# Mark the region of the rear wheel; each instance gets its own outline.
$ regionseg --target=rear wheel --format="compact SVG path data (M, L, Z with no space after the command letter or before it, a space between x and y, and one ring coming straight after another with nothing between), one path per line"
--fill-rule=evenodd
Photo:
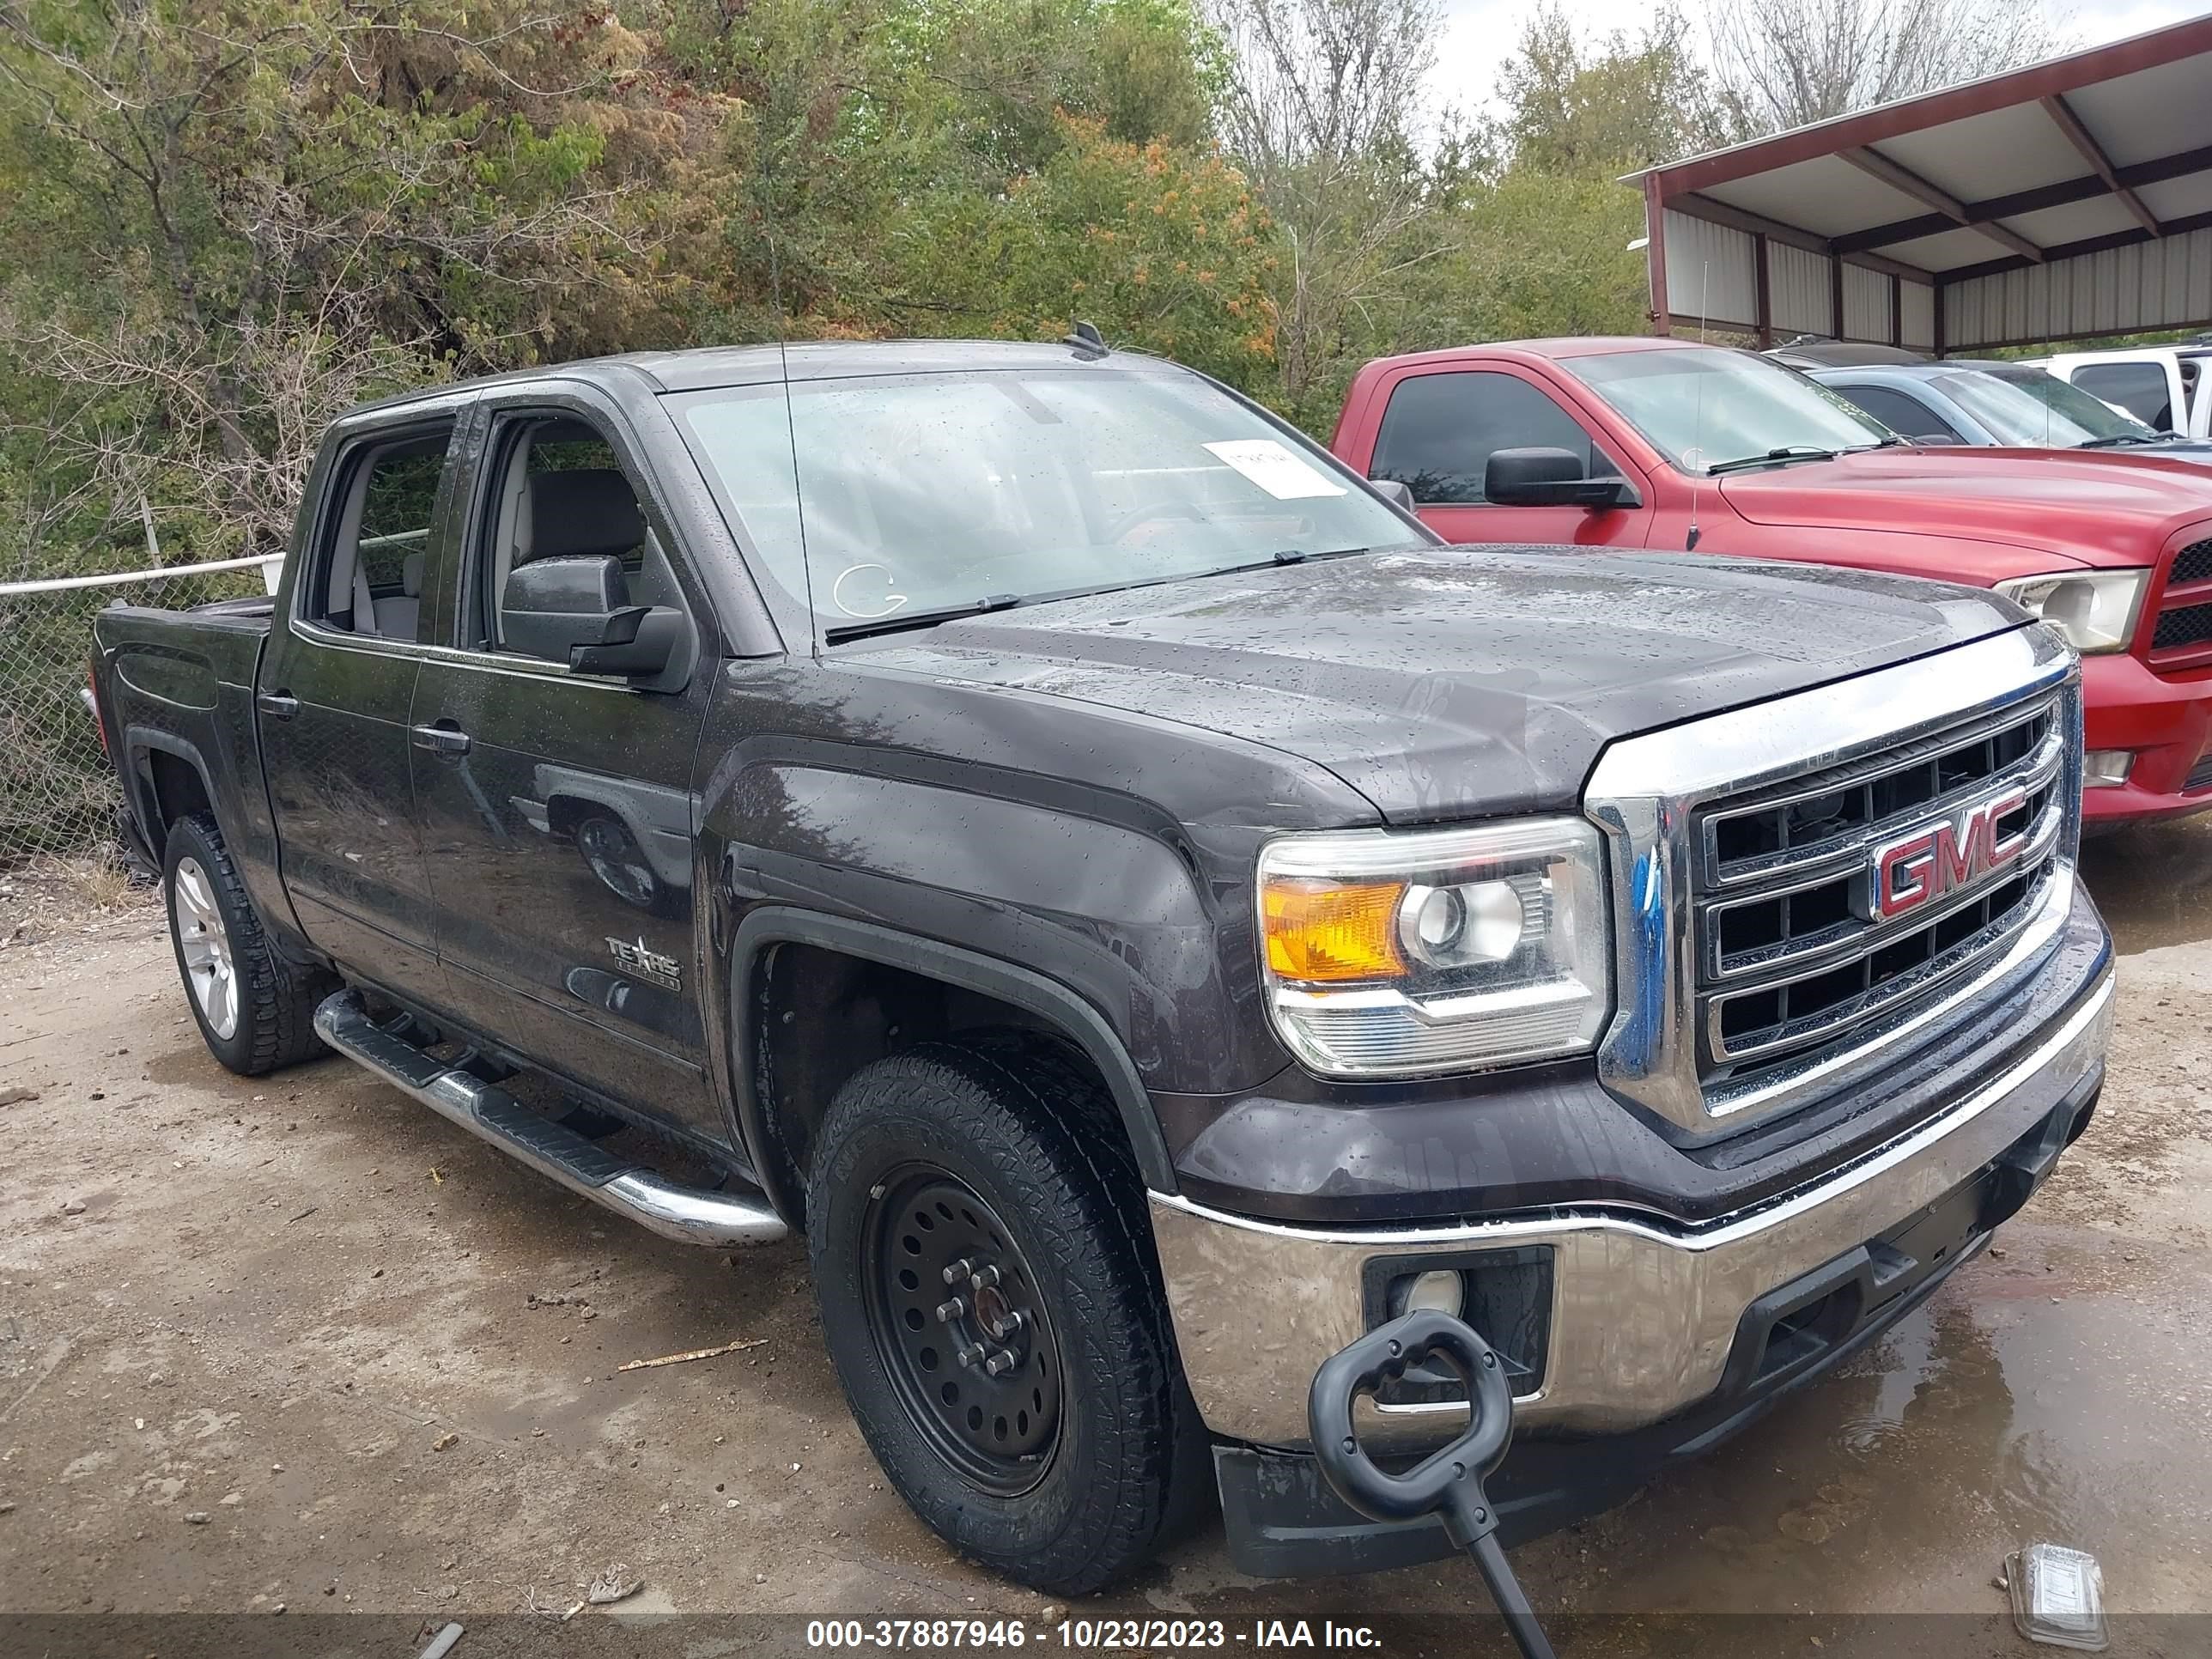
M841 1089L821 1129L809 1173L808 1239L825 1339L854 1416L890 1479L924 1521L960 1552L1026 1585L1061 1595L1097 1589L1143 1563L1188 1508L1182 1489L1205 1474L1188 1449L1203 1440L1173 1351L1133 1171L1097 1127L1086 1079L1022 1054L933 1043L865 1066Z
M226 1067L242 1075L258 1075L325 1052L312 1026L315 1005L337 985L331 977L286 963L272 950L212 816L196 813L170 826L165 845L163 886L175 956L193 1016L210 1051Z

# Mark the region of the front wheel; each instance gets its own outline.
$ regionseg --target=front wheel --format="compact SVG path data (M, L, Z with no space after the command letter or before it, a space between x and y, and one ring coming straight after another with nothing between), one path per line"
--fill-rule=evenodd
M823 1126L809 1171L808 1239L823 1328L842 1388L877 1459L916 1513L955 1549L1022 1583L1055 1594L1081 1594L1113 1582L1144 1561L1191 1504L1185 1488L1203 1477L1202 1435L1180 1374L1149 1249L1135 1173L1106 1147L1066 1068L1021 1054L935 1043L866 1066L841 1089Z
M178 820L167 832L162 882L174 951L193 1016L210 1051L225 1067L242 1075L258 1075L324 1052L312 1024L317 1002L336 984L328 976L295 967L277 956L264 933L213 817L200 813Z

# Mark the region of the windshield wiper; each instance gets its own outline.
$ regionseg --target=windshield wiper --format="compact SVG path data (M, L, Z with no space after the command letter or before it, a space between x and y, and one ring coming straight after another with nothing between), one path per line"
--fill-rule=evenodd
M1770 449L1762 454L1739 458L1710 465L1706 469L1707 476L1714 476L1746 468L1801 460L1831 460L1837 458L1838 451L1811 446L1786 446Z
M1371 547L1359 546L1311 552L1293 549L1278 550L1273 556L1273 563L1280 566L1292 565L1313 561L1364 554L1374 550Z
M1000 594L957 605L915 611L901 611L827 629L823 638L831 645L893 632L928 628L949 622L1010 609L1028 602L1015 594Z
M2121 434L2087 441L2075 447L2088 449L2093 449L2131 445L2148 445L2171 441L2175 434Z

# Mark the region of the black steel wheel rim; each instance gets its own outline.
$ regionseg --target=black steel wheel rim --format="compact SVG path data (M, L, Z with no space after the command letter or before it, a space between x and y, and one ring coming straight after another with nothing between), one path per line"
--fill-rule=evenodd
M1030 1265L994 1209L968 1184L943 1169L914 1164L875 1184L863 1240L866 1317L882 1364L913 1425L935 1452L970 1483L994 1495L1016 1496L1034 1487L1048 1471L1058 1447L1061 1420L1061 1361L1054 1329Z

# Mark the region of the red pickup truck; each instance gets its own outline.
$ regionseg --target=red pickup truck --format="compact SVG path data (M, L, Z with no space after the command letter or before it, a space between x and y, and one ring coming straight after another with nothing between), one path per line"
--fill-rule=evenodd
M1749 352L1663 339L1589 337L1476 346L1374 361L1354 377L1331 447L1369 477L1404 484L1420 518L1455 543L1542 543L1705 552L1854 566L1996 588L2059 629L2082 653L2087 710L2086 816L2106 823L2212 809L2212 477L2198 466L2130 454L1915 447L1804 375Z

